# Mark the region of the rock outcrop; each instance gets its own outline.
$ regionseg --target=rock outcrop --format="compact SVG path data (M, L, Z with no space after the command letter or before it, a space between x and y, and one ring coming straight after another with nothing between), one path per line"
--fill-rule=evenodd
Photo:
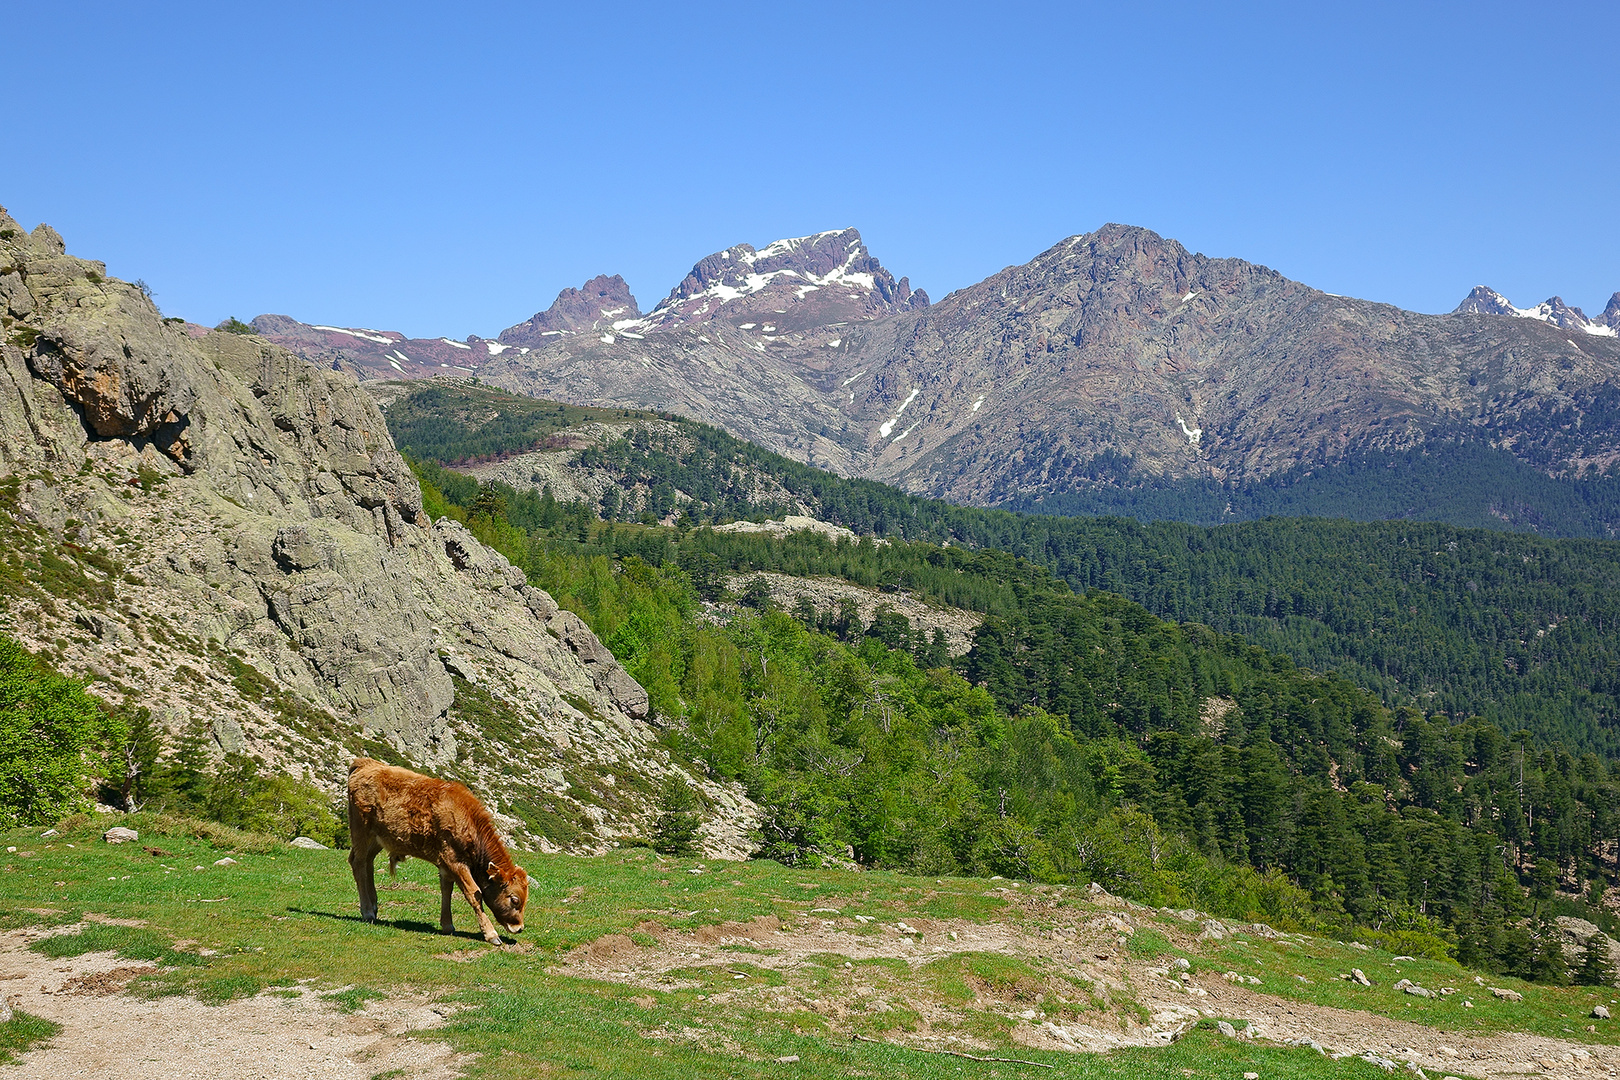
M170 731L206 728L219 752L244 752L339 791L349 755L365 751L465 780L485 797L523 841L590 850L647 830L655 781L675 767L648 725L648 696L583 623L453 520L428 521L415 477L395 450L378 407L350 375L322 369L257 336L217 332L196 339L176 320L165 320L138 288L107 277L103 265L66 256L60 237L43 226L28 236L0 210L0 527L11 573L0 576L7 630L109 699L147 705ZM743 854L753 809L740 792L696 777L710 804L721 808L704 835L713 854ZM614 782L623 772L648 779L642 786Z

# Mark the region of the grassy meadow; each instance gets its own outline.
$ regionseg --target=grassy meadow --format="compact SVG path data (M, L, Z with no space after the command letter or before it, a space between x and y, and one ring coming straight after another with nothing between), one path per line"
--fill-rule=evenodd
M1612 1024L1587 1031L1589 1009L1615 993L1487 979L1523 993L1523 1002L1500 1002L1454 963L1396 958L1299 935L1240 934L1218 941L1199 940L1173 915L1134 910L1137 927L1110 962L1123 964L1118 981L1090 984L1052 959L1075 930L1109 914L1084 891L987 879L927 878L665 857L637 847L594 858L519 854L533 879L525 932L505 949L487 947L458 895L455 939L437 934L438 890L434 868L415 861L380 879L382 922L361 923L344 852L299 850L247 834L134 815L141 842L115 846L100 841L106 820L70 819L53 838L28 829L0 837L0 920L4 927L75 927L32 946L53 958L104 950L162 966L130 988L137 995L189 994L208 1004L313 985L344 1011L404 992L452 1005L446 1026L428 1034L476 1057L470 1075L493 1078L542 1076L739 1077L806 1075L1235 1077L1252 1070L1267 1078L1382 1076L1380 1068L1352 1057L1334 1061L1312 1050L1224 1038L1206 1018L1169 1046L1081 1054L1024 1046L1012 1035L1033 1016L1105 1028L1147 1019L1147 967L1187 959L1192 978L1235 972L1259 980L1258 992L1321 1005L1358 1009L1461 1033L1520 1030L1583 1042L1618 1042ZM907 960L863 948L916 923L916 948L983 928L1047 949L949 951ZM0 1030L0 1054L68 1034L21 1014ZM713 930L721 924L771 928L746 942L717 950ZM1402 975L1430 988L1458 987L1456 994L1424 1001L1392 990ZM935 1045L1028 1063L983 1061L900 1046L922 1035ZM620 973L660 947L665 962L627 980ZM772 935L798 942L803 956L786 965ZM835 922L822 951L804 951L804 941ZM1337 977L1358 966L1378 985L1367 988ZM580 961L605 942L617 943L596 968ZM671 941L691 942L690 962L671 952ZM84 922L85 915L139 922L139 926Z

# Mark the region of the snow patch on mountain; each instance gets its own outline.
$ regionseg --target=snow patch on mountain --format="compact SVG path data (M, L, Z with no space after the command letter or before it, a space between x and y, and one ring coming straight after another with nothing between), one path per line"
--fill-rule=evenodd
M382 344L394 344L395 338L384 336L374 331L369 331L322 325L314 325L312 329L342 334Z
M913 387L906 399L900 405L892 418L881 425L879 429L881 437L888 438L901 415L909 404L917 397L921 389Z

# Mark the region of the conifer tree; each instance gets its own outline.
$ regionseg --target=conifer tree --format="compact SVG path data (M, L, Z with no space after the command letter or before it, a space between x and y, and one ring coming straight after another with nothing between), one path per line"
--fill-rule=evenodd
M1617 975L1610 954L1611 941L1602 933L1597 932L1587 939L1582 963L1575 973L1575 981L1578 985L1591 986L1605 986L1617 984Z
M696 809L697 801L686 780L676 771L672 771L665 777L657 802L658 814L652 839L654 849L662 854L687 855L695 852L699 825Z

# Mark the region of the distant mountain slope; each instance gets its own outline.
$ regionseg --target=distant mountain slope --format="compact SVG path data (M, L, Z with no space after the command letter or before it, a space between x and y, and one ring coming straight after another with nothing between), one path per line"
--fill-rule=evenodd
M471 373L515 392L582 405L672 412L698 419L801 462L965 504L1215 522L1280 513L1315 513L1364 519L1428 517L1567 535L1620 536L1620 293L1596 319L1553 299L1523 310L1482 285L1449 315L1426 315L1322 292L1240 259L1211 259L1142 228L1108 224L935 302L880 265L853 229L725 249L702 260L646 315L620 277L598 276L493 341L407 341L393 333L302 325L278 316L260 316L254 326L307 358L372 378Z
M1529 320L1422 315L1320 292L1238 259L1207 259L1142 229L1108 225L949 297L927 312L903 315L853 334L850 347L870 373L854 405L867 425L863 473L958 501L995 504L1022 497L1180 479L1238 488L1291 473L1455 439L1506 449L1551 474L1576 475L1610 467L1620 449L1620 429L1581 426L1586 415L1605 416L1618 396L1620 341L1589 337L1577 346L1558 328Z
M1422 516L1429 497L1391 508L1386 490L1448 484L1467 471L1473 488L1444 492L1468 521L1605 536L1620 518L1607 491L1577 497L1590 506L1571 518L1531 475L1557 487L1606 477L1620 459L1620 345L1606 322L1547 305L1550 318L1498 318L1484 301L1462 314L1431 316L1321 292L1240 259L1208 259L1144 229L1110 224L926 307L877 275L827 265L826 247L857 242L853 232L781 242L757 253L745 245L704 259L653 313L489 362L483 376L513 390L575 402L661 409L693 416L802 461L972 505L1041 505L1072 512L1120 509L1206 521L1287 507L1265 494L1337 474L1328 497L1352 516ZM829 305L822 282L840 275L861 287ZM1583 319L1579 340L1555 320Z

